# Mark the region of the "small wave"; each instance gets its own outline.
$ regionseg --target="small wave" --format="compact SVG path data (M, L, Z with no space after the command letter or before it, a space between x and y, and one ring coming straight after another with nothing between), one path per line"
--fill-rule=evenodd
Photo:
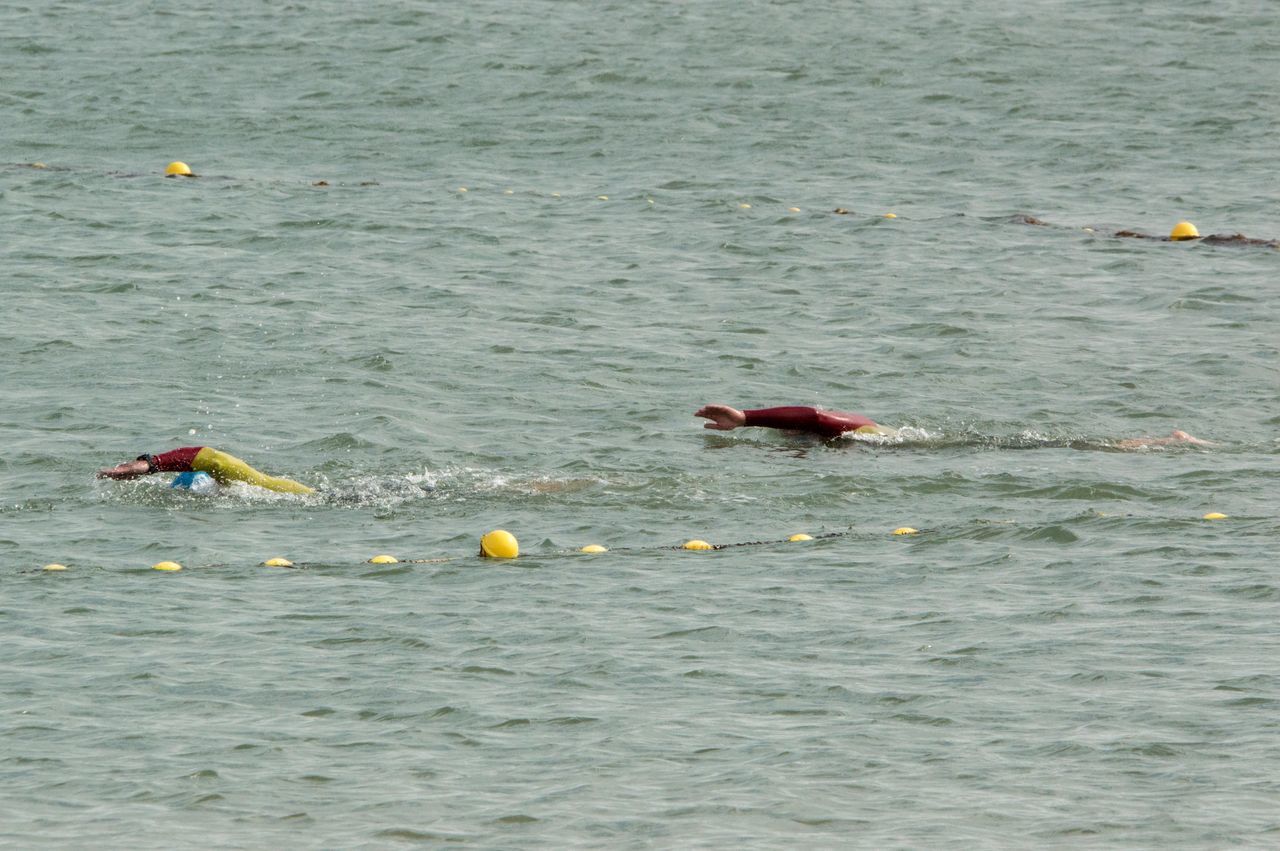
M942 435L933 433L924 428L911 426L904 426L888 434L871 434L852 432L848 432L841 436L841 439L872 445L906 445L929 444L935 443L943 439Z
M491 495L537 497L579 492L602 484L604 480L594 477L570 477L545 474L515 474L476 468L455 468L400 474L351 474L344 477L312 476L304 479L316 488L315 493L302 495L275 492L238 482L223 485L211 493L194 493L188 490L172 488L168 480L157 478L102 485L101 498L178 510L250 504L257 505L306 505L385 510L422 500L463 501L474 497Z
M339 482L328 481L321 484L315 494L306 496L302 499L351 507L386 508L412 501L428 498L437 491L437 482L427 475L359 475Z
M1083 435L1056 435L1029 428L1010 435L986 434L973 429L949 430L934 430L919 426L905 426L888 435L846 433L842 439L860 444L913 448L941 449L972 448L999 450L1056 449L1109 452L1146 452L1181 451L1201 448L1189 443L1138 445L1133 437L1095 437Z

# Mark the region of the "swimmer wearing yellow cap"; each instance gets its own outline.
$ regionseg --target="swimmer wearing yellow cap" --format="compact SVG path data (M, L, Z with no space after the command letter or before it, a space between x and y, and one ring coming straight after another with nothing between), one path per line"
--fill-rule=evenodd
M312 494L314 489L290 479L263 474L238 458L210 447L183 447L157 455L144 454L133 461L124 462L114 467L99 470L96 477L124 480L160 472L205 472L219 483L242 482L276 492L300 494Z
M791 406L749 410L740 410L723 404L709 404L701 407L694 415L710 421L702 425L707 429L727 431L742 427L762 427L814 434L826 439L836 438L844 434L894 436L896 430L879 424L862 414L824 410L807 406ZM1168 437L1138 437L1105 444L1106 448L1115 448L1128 450L1177 444L1213 445L1209 442L1176 429ZM1053 441L1047 441L1044 446L1049 447L1059 445Z
M1202 236L1194 224L1188 221L1180 221L1172 229L1168 236L1153 235L1127 229L1113 232L1100 228L1085 228L1091 233L1118 238L1140 239L1163 242L1198 242L1211 245L1246 247L1261 247L1280 248L1280 240L1273 240L1250 238L1241 233L1229 234L1213 234ZM1019 215L1014 217L1014 221L1018 223L1049 227L1050 223L1029 215Z
M1195 225L1187 221L1183 221L1174 226L1169 236L1165 237L1128 230L1117 231L1113 235L1118 238L1132 238L1166 242L1199 242L1204 244L1245 247L1263 247L1280 248L1280 241L1251 238L1241 233L1229 234L1210 234L1202 237Z

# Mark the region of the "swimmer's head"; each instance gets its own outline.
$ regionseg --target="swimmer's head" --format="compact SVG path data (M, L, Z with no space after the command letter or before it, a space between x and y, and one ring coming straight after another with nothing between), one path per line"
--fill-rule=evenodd
M1175 225L1170 234L1170 239L1174 241L1180 241L1200 238L1200 235L1195 225L1188 221L1181 221Z
M173 480L169 486L174 489L185 490L194 493L212 493L218 490L219 484L208 473L199 471L180 472Z

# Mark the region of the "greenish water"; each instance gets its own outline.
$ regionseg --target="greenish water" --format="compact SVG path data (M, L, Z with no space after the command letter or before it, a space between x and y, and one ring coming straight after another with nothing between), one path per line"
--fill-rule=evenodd
M1111 238L1119 227L1163 234L1185 217L1205 232L1280 237L1273 188L1280 23L1264 4L870 3L196 3L178 9L126 0L104 7L60 2L0 9L0 434L0 565L4 572L0 706L0 844L12 847L370 848L449 844L483 847L1268 847L1280 836L1276 543L1280 251ZM161 479L97 482L96 468L182 445L211 445L321 488L317 496L182 495ZM905 428L906 439L880 446L756 431L705 432L691 413L705 403L829 405ZM1217 445L1115 452L1116 440L1177 428ZM474 558L480 534L502 526L521 540L515 563ZM703 553L673 549L690 538L746 545ZM173 159L189 162L199 179L161 178ZM370 566L374 553L446 562ZM275 555L303 564L293 571L259 566Z

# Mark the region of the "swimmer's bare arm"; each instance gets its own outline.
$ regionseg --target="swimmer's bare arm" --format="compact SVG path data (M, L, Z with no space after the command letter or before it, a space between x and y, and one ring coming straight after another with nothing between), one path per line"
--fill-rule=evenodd
M96 474L98 478L107 478L119 480L125 480L147 475L151 472L151 466L147 460L142 459L124 462L114 467L101 469Z
M746 422L746 416L744 412L735 408L725 405L711 404L705 405L695 412L695 416L705 418L711 421L703 424L703 428L715 430L732 430L744 426Z

